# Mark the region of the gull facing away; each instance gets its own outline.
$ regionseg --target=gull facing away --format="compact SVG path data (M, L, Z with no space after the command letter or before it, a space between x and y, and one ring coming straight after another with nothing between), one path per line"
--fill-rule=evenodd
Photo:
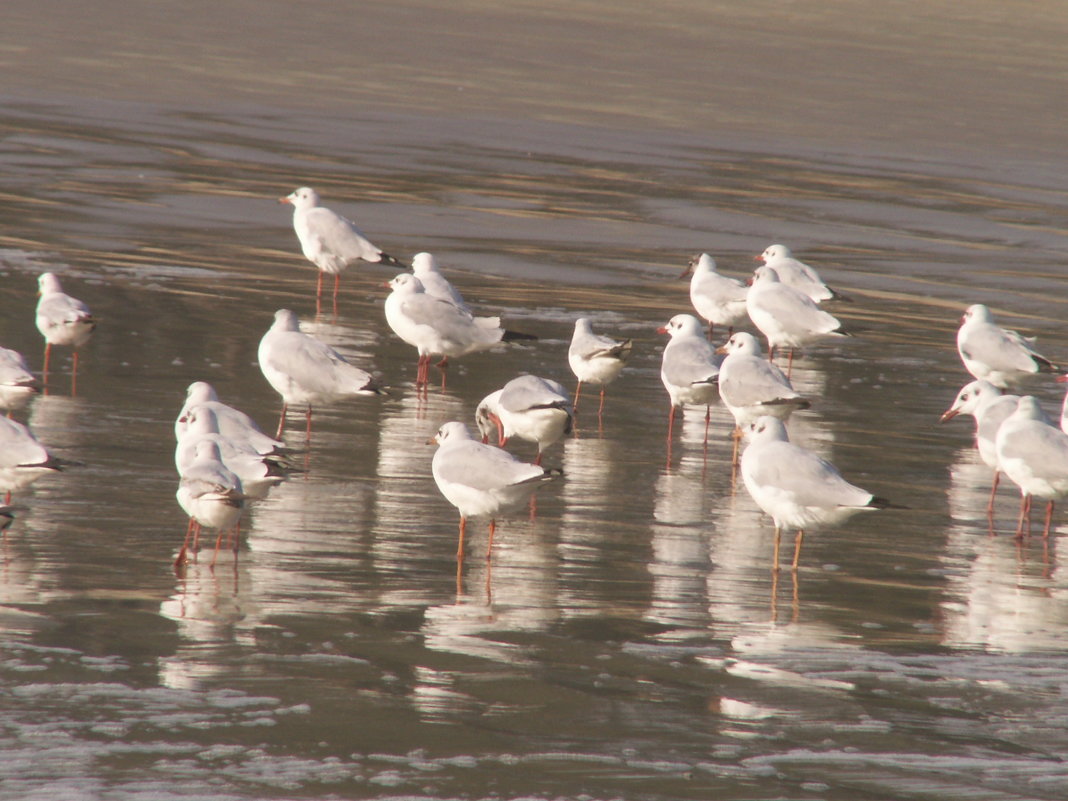
M975 436L976 446L984 463L995 471L987 511L988 518L992 525L994 510L994 500L999 483L1001 470L999 466L996 447L997 434L1004 420L1016 410L1019 398L1015 395L1006 395L997 387L985 380L975 380L962 387L952 404L940 418L940 423L944 423L960 414L971 414L975 421Z
M574 332L568 351L568 363L577 380L574 398L573 409L577 413L582 383L589 383L600 387L600 400L597 418L601 419L604 407L606 386L617 378L631 355L632 347L632 339L616 340L607 336L594 333L589 318L581 317L575 320Z
M1015 331L1001 328L995 323L993 315L985 305L975 304L968 307L963 316L957 334L957 345L960 356L966 370L978 379L983 379L1002 389L1006 389L1028 376L1042 372L1056 372L1058 367L1032 349L1033 339L1026 338Z
M1021 494L1021 506L1016 535L1018 539L1023 537L1025 518L1029 532L1032 501L1034 497L1048 500L1043 535L1048 538L1055 500L1068 493L1068 436L1051 423L1034 396L1021 396L1018 401L1016 410L1003 421L997 434L996 441L997 460L1001 470L1019 487Z
M283 403L276 438L280 439L285 425L286 413L290 404L307 404L306 436L310 437L312 406L358 395L365 396L386 394L370 374L350 363L338 352L316 338L300 331L296 314L287 308L275 312L274 323L261 340L258 349L258 361L265 378L282 397Z
M445 388L448 360L491 348L503 341L532 340L537 338L501 328L500 317L477 317L447 301L428 294L420 279L409 273L402 273L386 284L392 291L385 301L384 308L387 322L396 335L406 343L416 348L419 353L416 388L427 387L430 362L435 355L442 357L437 365L442 372L442 388Z
M441 272L434 256L427 252L419 252L412 258L412 273L419 279L428 295L451 303L464 311L471 312L459 291L455 288Z
M463 559L467 518L490 518L487 562L491 557L497 518L523 508L542 484L562 474L560 470L544 468L520 461L504 450L475 440L466 425L460 422L448 422L441 427L431 441L439 446L432 459L432 473L436 484L444 497L459 510L460 517L457 555L458 569Z
M809 296L782 282L776 270L765 265L757 268L746 298L747 311L753 323L769 341L769 359L773 359L776 347L791 347L788 365L788 374L792 365L794 350L823 336L850 336L835 317L820 309Z
M71 346L73 350L72 383L72 394L74 394L77 374L79 348L86 344L96 326L96 322L85 303L64 293L59 280L53 273L47 272L40 275L38 279L40 298L36 308L36 325L46 342L42 380L47 385L51 349L53 345L62 346Z
M784 423L776 417L764 416L751 423L749 443L741 457L741 473L747 490L757 505L773 519L775 528L774 571L779 571L779 548L782 529L797 529L792 570L797 570L805 531L842 522L857 512L882 509L890 506L889 502L847 482L834 465L808 450L789 441Z
M330 209L319 205L320 200L316 191L308 187L300 187L278 202L293 205L293 226L301 246L303 255L318 268L317 295L317 314L321 308L322 280L324 273L332 274L334 278L333 303L336 314L340 275L342 270L357 261L382 264L402 268L403 264L371 243L353 223Z
M14 411L24 408L32 396L38 392L38 383L29 368L23 356L17 351L0 347L0 411L5 411L9 416Z
M780 244L772 244L755 259L776 270L781 281L805 294L817 303L827 300L849 300L844 296L829 288L812 267L795 258L787 246Z
M175 437L179 440L188 427L190 412L201 407L210 409L214 414L220 433L239 446L250 448L258 454L267 455L282 453L285 449L284 443L265 434L257 424L245 413L220 401L214 387L207 382L195 381L188 386L185 402L175 422Z
M722 357L717 356L705 337L700 321L691 314L679 314L672 317L666 325L657 329L660 334L669 334L671 338L665 347L662 356L661 379L670 399L668 436L669 452L676 409L687 404L702 405L706 406L705 427L705 445L707 441L711 404L717 399L719 374Z
M734 460L737 461L738 444L744 429L761 416L769 415L786 421L795 410L809 408L811 403L797 393L789 380L778 367L764 358L758 340L748 332L737 332L717 352L727 355L720 366L718 383L720 398L734 417L736 425L734 436Z
M715 325L728 326L728 338L733 332L733 327L747 316L745 300L748 288L740 281L717 272L715 260L706 252L693 257L685 271L680 275L680 279L692 275L689 292L692 303L699 316L708 322L708 339L712 339Z
M10 503L11 493L23 490L43 476L61 471L66 467L76 463L54 457L48 451L37 439L26 425L5 417L0 417L0 490L5 493L5 504Z
M485 444L493 433L497 435L497 444L503 447L511 436L536 443L538 448L534 464L540 466L544 449L553 444L572 431L573 423L572 403L566 389L557 382L530 375L524 375L511 380L502 388L486 396L479 404L475 412L476 423Z
M237 528L245 505L245 497L240 478L223 464L217 442L204 440L197 444L194 460L184 468L176 495L179 504L190 519L182 546L174 562L175 570L181 569L186 563L190 537L194 535L193 548L195 552L201 527L218 531L212 563L214 567L223 534ZM234 541L235 557L237 552L237 537Z

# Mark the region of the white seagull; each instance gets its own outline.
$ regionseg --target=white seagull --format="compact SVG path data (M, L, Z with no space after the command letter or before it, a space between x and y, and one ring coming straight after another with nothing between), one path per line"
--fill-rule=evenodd
M27 426L6 417L0 417L0 490L5 493L5 504L10 502L12 492L21 491L43 476L61 471L64 467L74 463L53 457L33 434Z
M23 356L17 351L0 347L0 410L10 413L15 410L25 407L29 400L38 390L38 383L29 368Z
M995 471L987 510L988 518L992 523L995 496L999 483L1001 470L998 463L996 444L997 433L1005 419L1016 410L1019 398L1015 395L1006 395L997 387L985 380L975 380L962 387L952 404L940 418L940 422L944 423L960 414L971 414L975 421L975 438L978 451L983 462Z
M795 258L787 246L780 244L773 244L765 249L756 259L775 269L781 281L810 297L814 302L819 303L824 300L845 300L848 299L829 288L813 268Z
M434 256L427 252L419 252L412 258L412 273L419 279L428 295L444 300L465 311L471 311L460 293L441 272Z
M957 348L966 370L978 379L984 379L1004 390L1027 376L1043 372L1054 372L1058 369L1051 361L1040 355L1031 347L1033 340L1022 336L1018 332L1001 328L996 324L990 310L983 304L975 304L968 307L963 316L957 334Z
M190 537L195 531L194 548L199 536L200 528L214 529L218 532L212 566L215 562L223 534L237 527L244 509L245 496L240 478L223 464L217 442L205 440L198 444L193 461L187 466L182 474L176 495L178 502L190 519L185 538L174 564L177 570L185 564ZM234 549L236 554L237 540L235 536Z
M605 387L617 378L630 356L632 349L632 339L618 340L594 333L589 318L581 317L575 321L574 333L568 350L568 363L577 380L573 408L577 412L582 383L589 383L600 387L600 402L598 410L598 418L602 418L605 399Z
M186 400L175 421L175 437L179 440L188 426L190 412L202 406L213 411L221 434L236 443L250 448L260 455L278 454L285 450L284 443L267 435L247 414L220 401L214 387L207 382L197 381L190 384L187 389Z
M265 498L270 488L280 483L289 475L298 471L284 457L260 455L245 441L235 441L220 433L219 422L214 410L209 405L202 405L191 409L187 416L187 426L177 441L175 453L175 463L180 476L195 462L199 444L205 440L217 443L222 463L241 479L243 490L249 498Z
M788 369L792 366L793 350L825 335L849 336L835 317L820 309L809 296L786 284L782 283L776 270L765 265L756 269L746 299L747 311L753 323L767 338L769 346L769 359L773 358L776 347L791 347Z
M740 281L717 272L715 260L706 252L693 257L685 271L681 274L680 279L692 275L689 291L692 303L699 316L708 322L708 339L712 339L715 325L728 326L728 337L733 331L733 326L745 319L747 313L745 300L748 288Z
M796 410L809 408L811 403L797 393L789 380L778 367L764 358L758 340L748 332L737 332L717 351L727 355L720 366L718 382L720 398L735 418L735 461L742 430L761 416L768 415L785 420Z
M265 378L282 397L283 403L276 439L281 437L289 404L307 404L307 434L310 438L312 406L352 396L385 394L370 374L350 363L334 349L312 336L301 332L296 314L287 308L276 311L274 323L261 340L258 349L258 361Z
M335 280L333 297L335 314L341 271L351 264L360 260L371 263L381 263L396 267L403 268L403 264L371 243L353 223L330 209L319 205L319 195L310 187L300 187L278 202L293 205L293 226L299 240L304 256L318 268L317 295L317 314L321 306L322 278L324 273L333 274Z
M573 408L566 389L558 382L531 375L524 375L511 380L502 388L488 395L479 403L475 414L477 426L485 444L493 433L497 435L498 445L503 447L512 436L537 444L538 450L534 464L541 465L543 450L571 432L573 425Z
M857 512L886 508L891 504L847 482L834 465L806 449L790 442L783 422L776 417L764 416L751 423L749 443L741 457L741 472L745 486L757 505L774 520L775 532L774 570L779 570L779 544L782 529L796 529L795 550L792 567L797 569L805 530L840 523Z
M40 275L38 279L40 298L36 308L36 325L46 342L43 371L43 382L47 385L51 346L72 346L73 350L72 383L72 395L75 390L79 348L86 344L96 326L96 322L85 303L64 293L59 280L53 273L47 272Z
M487 560L490 559L497 518L524 507L538 487L562 473L558 470L551 470L520 461L504 450L475 440L462 422L448 422L441 427L431 441L439 445L432 461L432 473L436 484L444 497L458 509L460 516L457 558L460 564L463 559L467 518L490 518Z
M658 333L669 334L671 338L663 350L661 376L662 382L669 395L671 406L669 415L668 441L670 446L676 409L687 404L704 405L706 409L705 443L707 443L708 426L710 419L710 407L718 395L718 379L722 357L717 356L704 335L700 321L691 314L679 314L672 317L666 326L658 328Z
M997 434L996 443L997 460L1001 470L1021 489L1021 507L1016 536L1022 538L1025 518L1029 529L1032 500L1035 496L1048 501L1043 535L1048 537L1055 500L1068 493L1068 436L1050 422L1033 396L1021 396L1018 401L1016 410L1003 421Z
M392 291L385 301L384 307L387 323L400 339L417 349L419 354L416 387L427 386L429 365L434 356L443 357L437 365L442 371L442 387L445 387L445 373L449 358L455 358L491 348L500 342L535 338L503 329L499 317L475 317L452 303L429 295L418 277L409 273L401 273L387 284Z

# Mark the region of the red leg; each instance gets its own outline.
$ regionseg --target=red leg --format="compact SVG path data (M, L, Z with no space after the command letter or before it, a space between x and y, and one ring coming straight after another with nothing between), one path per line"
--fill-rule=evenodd
M316 302L316 315L321 314L321 307L322 285L323 272L319 269L317 279Z
M792 364L794 357L794 352L795 350L792 346L790 349L788 361L787 378L790 378L792 374Z
M276 439L281 439L283 434L285 424L287 409L287 405L284 400L282 407L278 427L276 434Z
M46 342L44 357L44 362L42 376L42 383L47 388L50 359L51 342Z
M1051 522L1054 509L1054 501L1052 499L1048 501L1045 519L1045 523L1043 533L1043 538L1048 538L1049 534L1050 534Z
M800 554L804 536L804 530L799 529L796 535L795 544L795 552L792 565L792 569L795 573L798 568Z
M76 348L73 352L71 387L71 395L73 398L76 394L76 385L78 365L78 351Z
M1024 520L1029 510L1028 505L1029 495L1023 495L1021 499L1017 530L1015 535L1017 539L1022 539L1023 533Z
M489 526L489 532L486 560L489 562L492 556L492 550L495 532L495 520L491 519Z
M310 441L311 432L312 414L312 408L310 403L307 408L306 415L306 442Z
M573 404L573 411L577 414L582 382L577 380Z
M465 538L466 528L466 519L462 514L460 518L457 557L458 562L462 562L464 555Z
M436 365L441 372L441 390L445 392L447 379L448 357L444 356Z
M600 391L600 401L598 411L598 418L600 419L603 415L603 411L605 403L605 389L603 384Z

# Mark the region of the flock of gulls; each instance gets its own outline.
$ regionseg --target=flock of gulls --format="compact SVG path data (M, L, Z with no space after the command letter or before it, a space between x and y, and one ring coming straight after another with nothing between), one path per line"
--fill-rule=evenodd
M796 532L792 568L797 569L805 531L840 522L861 511L884 509L893 504L847 482L833 464L789 440L786 423L793 412L811 404L791 386L793 352L821 338L850 336L821 304L845 299L781 244L764 250L748 285L720 273L708 253L695 257L681 277L689 277L693 313L675 314L659 331L670 336L662 355L661 378L670 400L668 457L676 412L684 406L705 406L705 444L711 405L719 399L735 419L733 463L753 500L773 520L775 531L774 570L778 572L781 531ZM388 394L374 377L301 328L295 312L281 308L259 343L258 362L265 378L283 400L279 424L272 437L241 411L220 401L210 383L193 382L175 423L178 501L190 520L174 566L179 570L198 552L201 528L216 532L213 566L225 535L237 555L239 523L247 502L266 496L270 488L301 470L283 439L289 407L304 407L306 437L311 435L313 407L352 397ZM571 433L583 385L599 390L598 420L604 415L605 390L625 368L633 343L594 332L587 316L577 319L567 358L577 383L573 394L557 382L524 373L483 399L475 411L475 431L459 420L444 423L433 438L432 475L441 493L459 512L458 572L463 563L467 519L489 519L488 560L498 519L533 505L536 489L562 474L541 464L544 450ZM961 361L975 380L964 386L941 420L972 414L979 455L994 472L988 515L992 522L994 493L1002 473L1019 487L1022 499L1016 537L1029 533L1032 499L1047 501L1044 535L1048 537L1055 500L1068 493L1068 401L1057 426L1044 414L1035 397L1006 394L1006 390L1039 373L1057 373L1056 366L1034 350L1032 340L998 326L987 306L973 305L965 312L956 338ZM27 427L12 418L48 380L51 346L73 347L71 391L75 393L78 349L88 341L97 323L84 303L64 293L55 274L40 275L36 323L46 343L40 381L19 353L0 347L0 456L0 528L13 520L11 497L41 477L72 464L52 456ZM417 351L415 390L425 396L430 386L430 367L437 367L444 390L449 360L530 336L504 328L499 317L477 317L439 269L432 254L421 253L390 282L383 313L394 334ZM336 315L340 272L359 261L406 267L370 242L352 222L323 206L314 190L303 186L279 201L293 206L293 224L304 256L318 268L316 307L321 314L324 274L334 275L333 306ZM538 456L529 464L503 448L512 437L535 443ZM747 321L765 338L767 354L755 334L732 330ZM775 353L789 349L785 372L774 363ZM716 328L727 331L722 345L715 348Z

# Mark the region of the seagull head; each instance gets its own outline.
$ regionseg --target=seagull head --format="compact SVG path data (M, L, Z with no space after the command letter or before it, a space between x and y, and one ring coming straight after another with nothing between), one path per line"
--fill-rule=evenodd
M319 205L319 197L315 190L309 187L300 187L285 197L279 198L278 203L291 204L295 210L300 210L313 208Z
M451 421L443 424L438 430L434 437L428 440L428 444L435 443L440 447L450 443L460 442L473 439L469 430L464 423L456 421Z
M39 295L43 296L62 292L62 288L58 278L54 273L46 272L40 275L38 279Z
M761 283L780 283L780 278L777 271L771 267L765 265L757 268L754 272L748 284L752 286Z
M747 332L739 332L732 335L723 346L717 349L717 352L723 354L739 354L760 357L762 354L762 350L758 340L751 334Z
M747 427L750 440L753 442L790 441L783 421L775 417L769 416L760 416Z
M787 246L780 244L773 244L768 247L758 256L754 257L755 260L762 261L766 264L779 260L792 258L792 252Z
M295 331L299 332L299 322L296 313L288 309L280 309L275 312L275 316L274 322L271 328L276 331Z
M425 288L419 278L413 274L409 273L400 273L387 283L388 287L398 294L408 295L421 293L425 292Z
M961 319L961 323L964 324L971 322L976 322L993 323L993 316L987 306L980 304L973 304L966 309Z
M939 422L943 423L961 414L975 414L984 400L1001 395L1001 390L984 380L976 380L964 385L958 393L953 403L940 418Z
M703 331L701 323L693 315L687 314L679 314L672 317L665 326L657 329L658 333L669 334L672 338L691 335L703 337Z

